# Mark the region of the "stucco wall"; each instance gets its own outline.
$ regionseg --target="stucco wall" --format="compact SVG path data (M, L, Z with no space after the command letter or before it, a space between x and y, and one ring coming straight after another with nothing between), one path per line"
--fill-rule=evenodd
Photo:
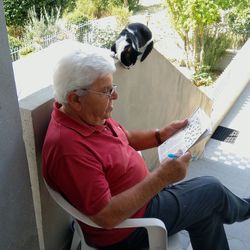
M114 77L114 82L118 84L118 91L119 97L116 103L113 116L129 129L147 129L161 127L176 119L182 119L187 117L199 106L203 108L210 115L212 108L212 101L186 78L180 71L163 56L159 48L153 50L149 57L142 63L138 62L135 67L127 70L117 64L117 71ZM156 149L143 151L143 155L152 169L158 162ZM195 155L200 155L203 149L204 141L192 150Z

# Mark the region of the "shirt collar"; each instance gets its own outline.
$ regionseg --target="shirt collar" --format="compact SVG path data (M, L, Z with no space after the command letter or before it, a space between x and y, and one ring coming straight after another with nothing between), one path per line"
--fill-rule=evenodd
M102 132L105 128L105 126L103 125L90 125L86 123L80 123L74 120L67 115L61 111L59 110L62 105L60 103L56 102L54 102L53 107L52 119L56 120L55 121L63 126L76 131L77 132L86 137L89 136L95 132Z

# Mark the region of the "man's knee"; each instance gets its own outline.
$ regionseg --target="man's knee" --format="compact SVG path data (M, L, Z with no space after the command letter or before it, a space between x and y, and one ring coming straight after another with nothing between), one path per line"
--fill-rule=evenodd
M223 185L221 183L216 177L212 176L205 176L201 177L203 179L203 181L208 183L208 184Z
M225 188L221 182L215 177L211 176L203 176L205 177L201 177L203 178L203 182L211 192L218 195L219 194L222 192L224 192L224 188Z

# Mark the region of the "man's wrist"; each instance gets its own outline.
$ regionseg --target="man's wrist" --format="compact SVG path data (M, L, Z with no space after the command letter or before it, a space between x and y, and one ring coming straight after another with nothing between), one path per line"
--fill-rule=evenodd
M158 145L161 145L163 141L161 140L160 129L157 128L155 131L155 137Z

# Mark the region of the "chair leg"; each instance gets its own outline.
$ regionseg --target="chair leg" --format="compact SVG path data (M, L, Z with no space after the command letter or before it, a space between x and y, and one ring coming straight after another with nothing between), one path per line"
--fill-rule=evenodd
M71 246L70 250L81 250L81 237L79 234L78 222L77 224L74 220L72 223L73 232L73 236L71 244Z

